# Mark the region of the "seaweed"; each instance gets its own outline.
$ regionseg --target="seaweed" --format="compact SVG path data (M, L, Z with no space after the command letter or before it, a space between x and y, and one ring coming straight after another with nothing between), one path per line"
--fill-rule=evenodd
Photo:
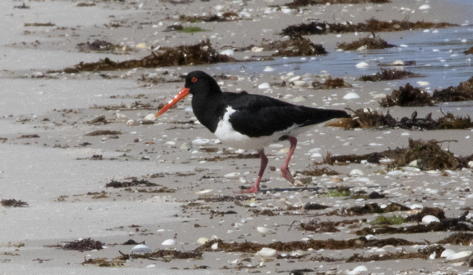
M359 224L366 220L355 219L351 220L331 221L320 221L313 219L315 220L312 220L307 223L301 223L300 225L301 229L308 231L321 232L337 232L341 231L336 227L341 226Z
M236 252L254 253L265 247L274 249L278 251L285 251L306 250L311 248L316 250L321 249L348 249L372 247L382 247L388 245L399 246L420 244L419 243L397 238L392 238L368 240L363 237L345 240L333 240L335 239L321 240L295 241L285 242L278 241L270 243L264 244L252 242L235 242L229 243L222 240L213 240L209 241L194 250L197 251L213 251ZM213 244L216 244L217 249L212 249Z
M88 41L84 43L81 43L77 44L77 48L78 48L80 52L103 52L122 53L126 53L132 50L126 46L119 45L103 40L99 40L97 39L91 42Z
M342 43L338 44L338 48L347 51L363 49L382 49L395 47L396 46L388 43L384 40L378 37L364 37L366 38L361 38L358 40L348 43Z
M473 47L469 48L468 50L464 51L464 54L468 55L469 54L473 54Z
M82 265L91 264L101 267L119 267L124 266L125 260L115 258L110 260L106 258L91 258L85 260L81 263Z
M390 168L402 167L410 164L414 161L416 161L416 167L422 170L439 170L452 169L450 170L460 169L467 166L468 161L473 160L473 155L466 157L455 157L451 152L443 150L439 145L439 141L433 140L426 141L409 139L409 144L407 148L402 148L390 149L383 151L360 155L347 155L333 156L329 154L324 158L324 163L333 164L340 163L344 164L349 163L359 163L364 160L370 163L380 163L380 160L384 158L388 158L393 161L389 164Z
M339 23L314 22L296 25L291 25L282 30L282 35L294 36L303 35L318 35L330 33L362 32L388 32L409 30L418 29L441 28L451 27L458 25L444 22L437 23L421 21L413 22L404 20L402 21L395 20L389 21L382 21L375 19L370 19L363 23L352 24L348 22L344 24Z
M419 118L416 111L413 112L410 117L405 116L398 120L394 119L389 113L383 114L367 109L358 109L354 111L350 110L355 114L350 118L343 118L326 123L326 126L341 127L346 129L363 128L388 128L417 129L433 130L440 129L465 129L473 127L473 123L468 115L467 117L456 116L450 113L445 114L441 117L437 119L433 119L431 113L427 114L424 118Z
M435 245L424 248L420 249L416 252L408 252L404 251L382 254L377 254L369 256L363 256L357 253L348 258L345 262L360 262L381 261L393 260L406 259L411 259L415 258L428 259L434 252L437 258L439 258L441 254L445 249L445 248L439 245Z
M402 86L392 92L391 95L388 95L379 102L382 107L401 106L433 106L434 101L431 95L427 92L419 88L415 88L410 84L408 83L404 86Z
M452 234L446 238L439 241L438 242L438 243L443 244L447 244L460 245L469 246L473 244L473 235L472 233L458 232Z
M120 252L121 256L117 257L116 259L124 260L124 261L135 258L139 258L148 259L152 260L161 259L165 261L170 261L174 259L200 259L202 256L202 252L197 250L191 251L168 250L157 250L150 253L142 254L127 254Z
M86 136L92 136L109 135L119 135L123 133L121 131L109 130L96 130L91 132L90 132L85 135Z
M199 16L194 16L180 15L179 18L180 21L193 23L200 22L225 22L238 20L239 18L238 14L234 12L225 12L220 15L214 15L216 14L211 15Z
M372 82L379 81L396 80L415 77L419 77L423 76L409 71L400 70L388 69L390 70L382 69L381 71L373 75L364 75L359 78L359 80L364 81L374 81Z
M63 249L70 250L77 250L82 252L85 251L94 250L98 250L103 249L104 243L94 240L90 238L86 238L88 239L84 239L65 243L62 247Z
M373 3L377 3L379 4L384 3L388 3L391 1L389 0L294 0L290 3L289 3L285 5L291 8L297 8L310 5L315 5L334 4L352 4Z
M444 212L442 209L433 207L424 207L419 213L411 215L406 218L406 221L415 222L421 222L423 217L427 215L431 215L436 217L442 220L446 219Z
M334 78L328 77L324 82L324 83L317 81L312 82L312 87L316 89L330 89L343 88L347 88L352 87L349 83L345 82L343 78Z
M209 40L206 40L196 44L187 46L167 47L162 47L151 54L140 59L135 59L119 62L112 61L108 57L97 62L86 63L82 62L78 64L63 70L66 73L76 73L84 71L103 71L128 69L137 68L152 68L166 66L195 65L234 61L234 58L224 55L220 55L212 46Z
M128 178L123 181L119 181L113 180L105 185L105 187L118 188L125 188L137 186L144 186L149 187L154 186L158 186L158 185L149 181L142 179L138 179L135 177L130 177L132 178Z
M325 167L322 168L313 168L309 170L299 171L296 172L296 174L300 174L306 176L313 176L332 175L339 175L339 173L332 169Z
M1 201L0 199L0 204L5 207L25 207L29 206L28 203L20 200L12 199L2 199Z
M457 86L451 86L447 88L439 90L435 90L432 95L422 89L413 87L412 85L408 83L403 88L402 86L380 101L380 105L384 107L397 106L431 106L436 103L443 102L462 101L473 100L473 76L471 78L461 83Z
M402 211L406 211L410 210L410 208L398 203L391 203L387 206L383 207L376 203L370 203L363 206L355 206L348 208L344 208L337 210L327 214L330 215L353 216L356 216L370 214L379 214L393 212Z
M305 56L324 55L328 53L323 46L319 44L315 44L308 39L301 36L294 36L287 40L281 41L276 41L263 45L263 48L268 51L272 50L276 50L278 51L271 56Z

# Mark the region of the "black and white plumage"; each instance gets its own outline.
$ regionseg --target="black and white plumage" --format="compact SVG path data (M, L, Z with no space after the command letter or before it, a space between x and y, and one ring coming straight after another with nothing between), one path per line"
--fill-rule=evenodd
M287 158L281 169L282 176L292 183L295 182L288 169L290 160L297 144L297 135L304 131L310 126L335 118L351 117L345 111L337 110L312 108L299 105L295 105L266 96L249 94L245 92L236 93L222 92L216 81L203 71L193 71L186 76L185 86L180 93L157 113L157 117L165 112L172 106L189 94L192 94L192 103L193 111L198 120L225 144L237 148L258 150L261 158L261 167L255 184L244 192L252 193L260 190L260 182L267 164L267 159L264 153L264 147L272 143L283 140L288 140L291 145Z

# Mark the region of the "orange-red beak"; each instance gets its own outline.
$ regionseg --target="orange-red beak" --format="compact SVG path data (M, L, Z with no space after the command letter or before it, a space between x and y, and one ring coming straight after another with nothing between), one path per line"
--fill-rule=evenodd
M183 88L173 99L156 113L156 117L158 117L164 113L178 102L183 99L189 94L190 90L189 88Z

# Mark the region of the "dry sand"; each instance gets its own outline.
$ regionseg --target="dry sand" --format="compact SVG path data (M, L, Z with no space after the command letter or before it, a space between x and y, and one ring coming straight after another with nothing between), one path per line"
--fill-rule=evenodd
M346 216L332 211L373 203L384 205L394 202L407 206L412 210L384 214L406 216L417 212L416 207L437 207L443 209L447 217L458 217L472 207L471 183L472 170L468 168L454 171L421 171L414 167L395 169L367 163L342 166L322 166L338 171L338 176L297 176L308 185L303 188L292 187L280 177L277 170L287 151L287 143L272 145L267 149L271 168L265 172L264 192L241 197L234 193L254 180L259 162L250 152L243 152L223 146L194 118L187 99L153 124L140 124L143 118L176 93L183 83L179 75L199 68L218 75L227 65L174 67L107 72L71 74L49 73L84 61L89 62L106 57L116 60L139 58L149 54L149 47L189 44L209 38L217 50L260 45L265 41L280 39L279 31L287 26L315 19L330 22L362 22L369 18L421 20L462 24L472 19L472 5L464 1L429 1L393 0L388 4L325 5L304 7L301 11L274 7L287 1L53 1L25 1L26 9L17 1L1 1L2 41L0 63L0 199L16 199L28 203L27 207L0 207L0 274L233 274L237 273L300 274L469 274L473 271L464 260L452 262L434 255L435 259L410 258L406 259L347 261L355 254L365 256L415 252L451 235L449 231L408 234L383 234L368 238L385 239L393 237L420 243L413 245L402 245L399 240L387 245L331 249L316 245L308 249L278 249L277 256L266 258L256 255L254 250L225 252L223 244L205 251L201 258L180 259L166 258L136 258L121 262L123 266L105 267L83 264L86 259L104 258L110 260L130 251L133 245L122 245L129 239L144 243L152 249L191 251L198 248L198 238L219 239L228 242L268 244L275 241L346 240L358 238L365 244L364 234L356 236L355 231L368 227L377 214ZM397 129L371 130L346 130L319 125L302 135L291 167L293 172L311 170L324 154L359 154L406 146L409 138L418 139L457 140L442 145L457 155L471 155L473 146L472 129L425 131ZM401 82L359 82L353 74L343 76L353 87L327 91L301 87L280 87L273 85L271 89L257 89L260 83L282 83L280 73L251 74L234 64L232 78L220 80L224 90L235 91L239 89L269 95L300 104L339 108L379 108L378 100ZM182 15L211 14L235 10L243 18L239 21L183 24L199 26L208 31L195 33L163 32ZM442 107L390 108L391 114L397 118L417 110L421 116L431 112L437 118L444 109L462 115L473 115L471 101L463 104L447 104ZM76 44L101 39L133 49L125 54L91 53L78 52ZM67 243L82 238L91 238L105 243L104 249L80 252L60 248ZM337 43L354 40L355 34L308 36L333 54ZM314 220L320 222L352 220L347 224L336 225L336 232L303 230L300 225ZM141 185L127 188L106 187L112 180L128 182L131 176L158 185L150 187ZM333 191L337 187L348 187L352 194L358 191L382 193L386 197L377 199L349 196ZM400 42L410 32L382 33L383 39ZM122 132L114 135L86 136L90 132L104 129ZM442 244L456 251L471 251L471 245ZM323 210L304 210L308 202L329 206ZM104 125L92 125L87 122L103 115L109 123ZM251 51L235 52L235 57L243 58L258 54ZM343 97L350 92L356 92L361 98L346 101ZM52 23L52 26L28 27L24 23ZM176 243L170 247L161 245L166 239L175 239ZM141 79L163 77L157 84ZM320 72L316 71L309 77L319 79ZM367 271L356 272L358 266L365 266ZM415 56L406 56L406 60L415 60Z

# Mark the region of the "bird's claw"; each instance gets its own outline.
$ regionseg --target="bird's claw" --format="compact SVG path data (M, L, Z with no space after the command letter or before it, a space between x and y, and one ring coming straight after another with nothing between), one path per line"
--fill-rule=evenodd
M239 192L241 194L256 193L260 191L260 189L259 188L255 186L251 186L250 188L244 189Z

